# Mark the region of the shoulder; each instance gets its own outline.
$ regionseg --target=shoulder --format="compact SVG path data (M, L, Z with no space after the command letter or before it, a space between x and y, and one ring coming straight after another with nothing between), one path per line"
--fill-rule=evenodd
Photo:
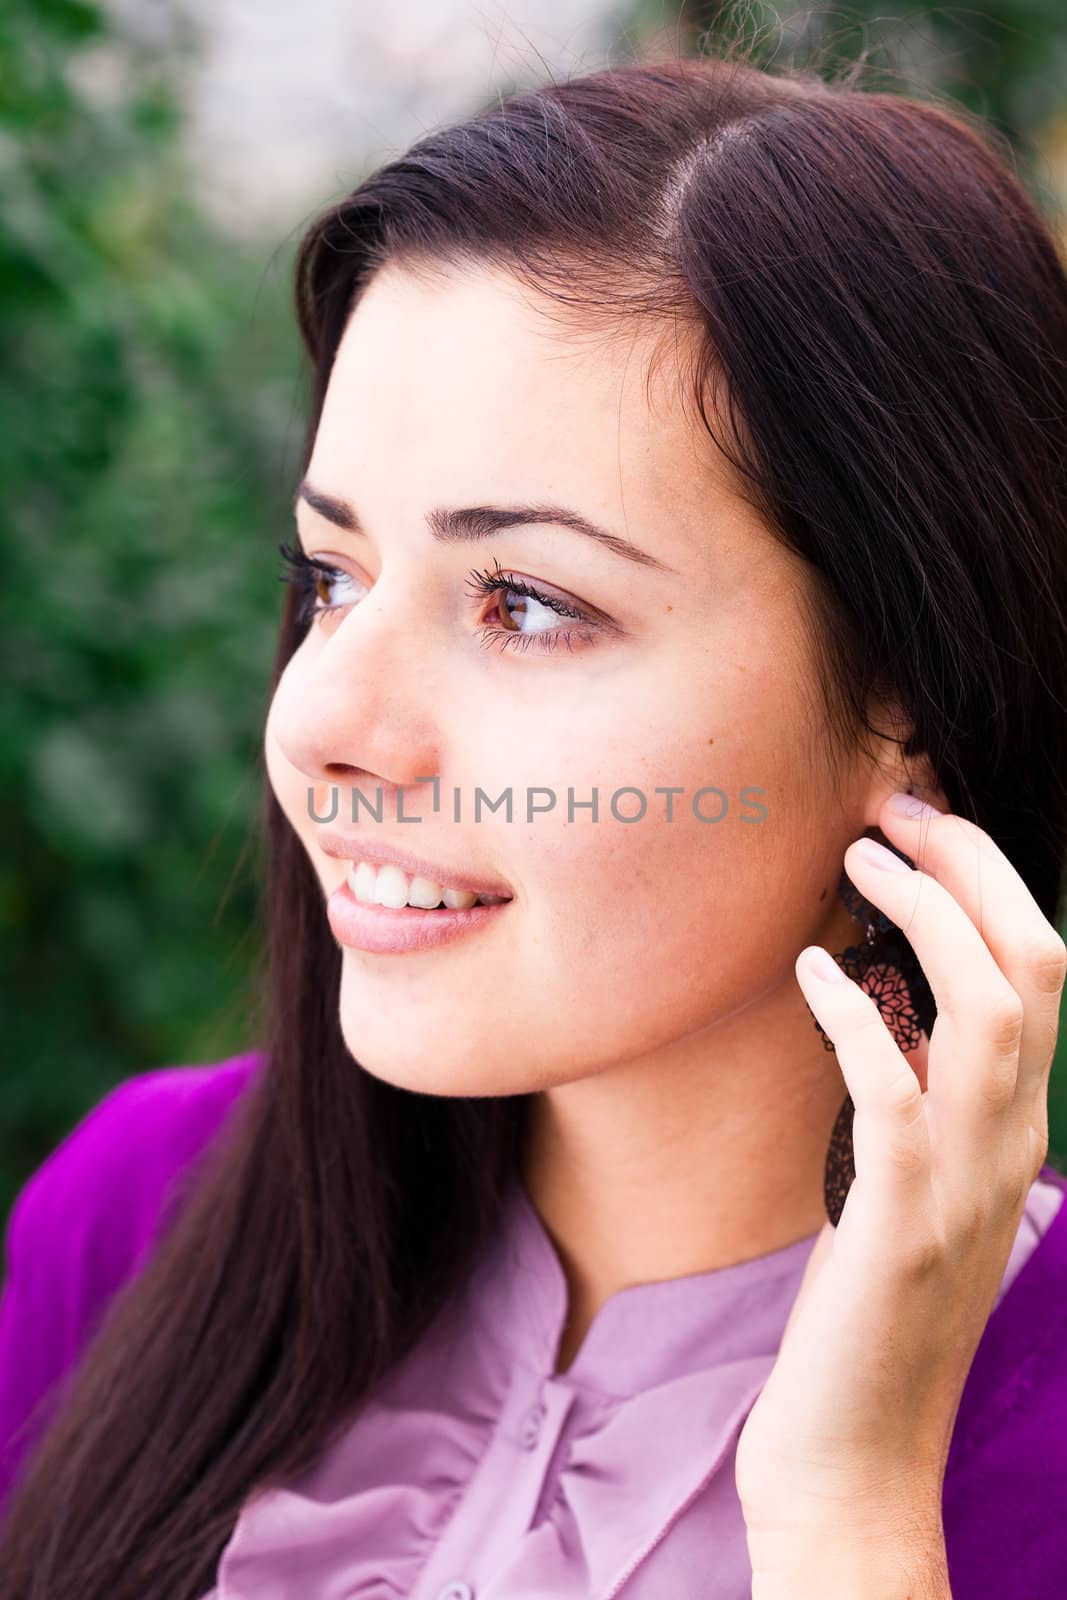
M1049 1516L1049 1507L1067 1493L1067 1199L1066 1195L989 1319L966 1379L946 1468L943 1509L954 1594L1002 1597L1055 1591L1067 1565L1067 1531L1061 1519ZM1041 1170L1041 1182L1067 1189L1067 1176L1048 1163Z
M120 1082L83 1117L35 1171L18 1194L7 1227L21 1257L94 1247L104 1266L110 1257L116 1265L149 1241L172 1180L205 1149L263 1060L255 1050L208 1065L158 1067Z
M156 1068L122 1081L88 1111L21 1187L6 1224L3 1290L0 1300L0 1490L29 1439L15 1440L27 1419L88 1343L113 1295L140 1267L158 1232L176 1182L223 1127L241 1095L263 1067L263 1054L253 1051L214 1063Z
M958 1468L973 1467L987 1446L994 1451L1007 1445L1009 1434L1023 1438L1030 1430L1053 1426L1053 1416L1044 1403L1056 1402L1055 1427L1062 1430L1067 1418L1067 1197L1050 1215L1047 1206L1041 1232L989 1318L966 1379L953 1444L959 1447ZM1067 1190L1067 1177L1047 1162L1040 1172L1040 1184ZM1067 1434L1065 1430L1063 1468L1067 1473ZM1025 1403L1041 1395L1040 1406Z

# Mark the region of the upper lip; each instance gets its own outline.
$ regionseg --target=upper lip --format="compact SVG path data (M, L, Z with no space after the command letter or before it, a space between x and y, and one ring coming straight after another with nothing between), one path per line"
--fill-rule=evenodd
M429 862L384 841L376 841L364 836L351 836L319 829L317 841L324 853L337 858L366 861L370 863L395 865L410 876L426 878L443 886L480 894L511 896L507 886L472 873L463 868L452 868Z

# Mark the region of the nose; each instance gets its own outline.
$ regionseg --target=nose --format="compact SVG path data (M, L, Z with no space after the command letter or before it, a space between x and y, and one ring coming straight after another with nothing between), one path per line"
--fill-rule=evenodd
M333 623L312 622L311 631L321 636L305 639L285 668L270 709L271 730L284 757L313 783L358 786L376 806L381 785L384 817L392 815L396 791L426 780L440 771L440 674L432 658L436 637L410 615L396 592L390 594L381 578L372 592ZM341 796L342 812L348 818L348 798Z

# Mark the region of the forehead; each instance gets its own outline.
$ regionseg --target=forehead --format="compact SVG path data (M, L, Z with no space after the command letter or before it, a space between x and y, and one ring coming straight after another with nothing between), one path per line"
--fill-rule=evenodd
M465 266L427 273L389 264L370 279L348 320L331 373L309 474L318 485L372 506L392 505L411 497L411 509L452 500L458 504L548 496L615 520L629 536L673 564L705 555L711 526L720 542L752 531L755 515L743 500L737 479L700 423L688 392L695 349L693 329L677 322L620 316L613 326L541 295L499 267Z
M526 286L501 268L473 267L435 270L432 277L398 266L386 266L366 286L345 328L329 387L346 393L330 395L376 416L396 422L392 407L401 404L414 421L429 421L446 433L476 420L504 444L527 437L532 428L542 437L562 438L577 423L586 434L614 434L620 426L633 436L653 434L650 404L656 412L655 436L680 428L678 383L668 368L645 396L649 358L661 340L632 318L613 331L579 316Z

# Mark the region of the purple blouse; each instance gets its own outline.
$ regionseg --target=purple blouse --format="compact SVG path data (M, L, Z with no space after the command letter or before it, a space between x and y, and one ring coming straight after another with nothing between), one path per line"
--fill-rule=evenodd
M751 1570L733 1470L737 1434L770 1371L815 1235L727 1268L620 1289L600 1307L570 1368L553 1371L568 1302L559 1255L517 1174L499 1230L438 1318L312 1468L278 1488L249 1494L221 1555L210 1600L667 1600L739 1600L750 1595ZM108 1298L144 1262L173 1178L209 1139L262 1059L254 1052L209 1066L160 1069L120 1084L80 1123L22 1189L7 1230L7 1280L0 1304L0 1453L0 1494L44 1421L17 1437L30 1408L83 1348ZM943 1508L954 1600L1031 1600L1067 1586L1067 1533L1056 1507L1067 1487L1067 1209L1059 1207L1067 1180L1047 1165L1031 1192L993 1312L967 1378L946 1474Z

